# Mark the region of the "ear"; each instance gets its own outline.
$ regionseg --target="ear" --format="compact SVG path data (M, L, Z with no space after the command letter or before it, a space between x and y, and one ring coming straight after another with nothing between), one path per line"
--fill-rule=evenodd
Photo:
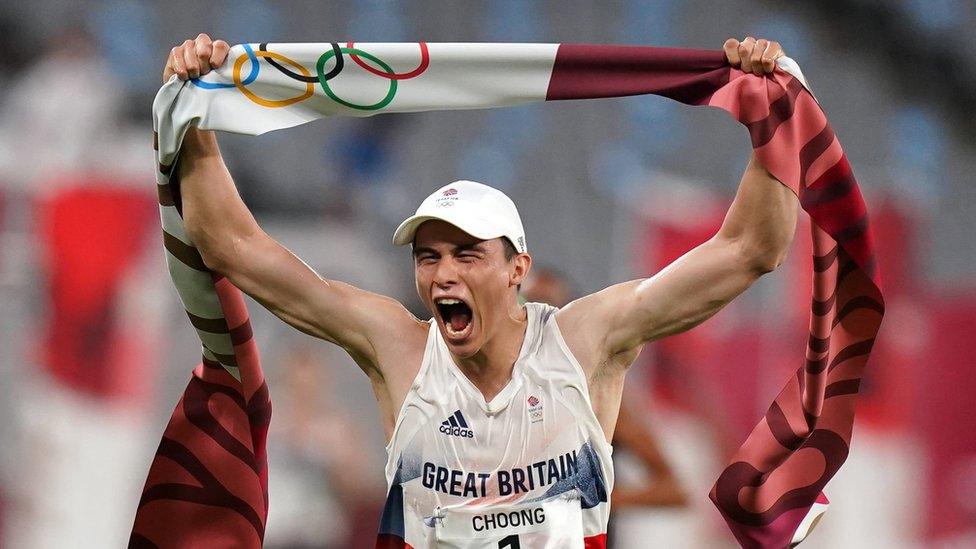
M510 286L517 286L522 283L529 272L532 264L532 257L527 253L518 253L512 260L512 268L510 282Z

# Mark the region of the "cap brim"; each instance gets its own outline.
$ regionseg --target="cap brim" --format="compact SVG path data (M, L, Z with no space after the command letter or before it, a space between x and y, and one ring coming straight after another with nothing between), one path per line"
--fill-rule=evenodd
M394 233L393 240L393 244L400 246L410 244L414 241L415 234L420 225L427 221L434 220L444 221L479 239L486 240L503 236L503 234L497 234L489 228L483 226L479 219L471 218L467 218L463 223L455 220L444 217L432 215L415 215L408 218L401 223Z
M414 215L403 221L396 230L393 237L393 244L399 246L412 243L417 229L423 222L438 218L428 215Z

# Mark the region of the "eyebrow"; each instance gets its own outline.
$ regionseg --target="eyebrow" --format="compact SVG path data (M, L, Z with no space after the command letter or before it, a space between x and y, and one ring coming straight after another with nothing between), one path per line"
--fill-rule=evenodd
M466 251L470 250L475 251L484 251L482 246L482 242L476 242L468 244L460 245L455 247L455 251Z
M422 254L427 253L436 254L437 252L433 248L425 247L414 247L412 251L412 256L416 257Z
M454 246L453 252L473 251L484 252L483 242L475 242L471 243ZM414 247L411 254L415 257L427 253L434 254L438 254L437 250L429 247Z

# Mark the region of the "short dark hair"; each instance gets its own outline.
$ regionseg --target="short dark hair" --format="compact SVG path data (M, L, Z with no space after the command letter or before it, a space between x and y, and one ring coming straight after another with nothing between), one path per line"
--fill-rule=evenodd
M511 262L513 258L517 256L518 252L515 247L513 243L506 237L501 237L503 245L503 251L506 261ZM521 283L517 287L517 292L520 292L521 288Z
M511 261L518 253L518 252L512 242L506 237L501 238L504 248L504 254L506 261Z

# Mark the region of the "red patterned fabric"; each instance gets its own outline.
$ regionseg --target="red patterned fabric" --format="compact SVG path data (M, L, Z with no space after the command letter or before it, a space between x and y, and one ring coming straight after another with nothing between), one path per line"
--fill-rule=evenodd
M758 159L771 173L797 193L803 208L811 216L814 259L814 278L809 339L804 365L799 368L713 487L711 496L739 541L746 546L779 547L788 545L804 516L847 457L853 428L854 406L864 368L879 328L884 309L866 208L845 155L816 100L794 78L778 73L773 78L760 78L733 71L732 81L713 96L709 104L728 110L749 128Z
M826 503L821 491L847 458L851 438L855 403L862 374L881 322L884 306L866 208L852 171L838 141L814 97L795 77L778 70L773 75L755 76L729 67L722 52L637 47L560 45L549 88L548 99L571 99L653 93L693 105L708 105L725 110L748 129L757 159L777 178L797 194L803 209L811 216L814 259L814 278L809 338L804 360L715 484L710 494L740 544L749 547L788 547L802 521L818 499Z
M245 381L240 382L228 373L221 364L205 359L194 371L191 380L168 425L152 465L136 518L129 547L260 547L263 539L267 507L267 469L265 443L270 417L270 399L260 366L241 293L225 279L215 276L215 288L225 312L230 334L238 334L234 346L236 360Z

